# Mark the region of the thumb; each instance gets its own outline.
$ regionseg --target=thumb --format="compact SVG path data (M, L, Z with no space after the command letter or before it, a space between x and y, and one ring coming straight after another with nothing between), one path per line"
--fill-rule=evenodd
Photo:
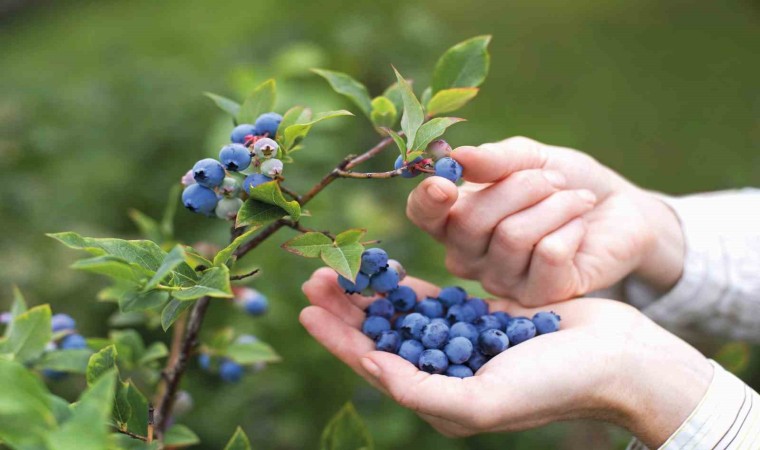
M429 177L418 185L410 194L407 201L407 215L414 224L439 240L443 235L449 212L459 196L456 185L441 177Z
M465 180L477 183L493 183L506 178L514 172L530 169L540 169L544 167L548 159L545 145L534 140L522 137L513 137L497 143L484 144L478 147L468 146L459 147L453 151L451 156L463 166L463 176Z

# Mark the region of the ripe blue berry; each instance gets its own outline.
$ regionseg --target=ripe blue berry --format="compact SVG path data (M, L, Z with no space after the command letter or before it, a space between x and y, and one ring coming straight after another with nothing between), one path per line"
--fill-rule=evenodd
M198 363L200 367L204 370L209 370L211 363L211 356L207 353L201 353L198 357Z
M264 138L256 141L253 146L255 154L260 160L264 160L276 157L278 151L279 145L272 139L268 138Z
M435 175L438 176L443 177L453 182L457 182L461 178L462 174L462 166L458 162L453 159L449 157L444 157L435 162Z
M246 169L251 163L251 156L248 148L241 144L230 144L225 146L220 150L219 159L224 167L225 168L230 171L241 171Z
M66 314L59 313L52 316L51 319L51 325L53 333L66 330L73 330L77 327L75 321L73 318Z
M424 371L433 374L441 374L445 372L448 367L448 359L442 351L437 349L429 349L422 352L418 362L418 367Z
M393 329L397 331L401 331L401 328L403 324L403 321L407 315L408 314L400 314L394 320L393 325Z
M416 304L415 311L420 313L430 318L437 318L444 317L444 309L442 304L437 299L431 298L427 298Z
M261 174L256 173L254 174L248 175L245 179L243 183L243 189L250 194L252 188L254 188L262 184L273 181L273 179Z
M481 333L489 329L498 329L501 331L505 331L503 328L501 323L498 318L492 315L484 315L477 318L473 323L477 329L479 333Z
M219 369L219 375L222 380L226 382L233 383L240 381L244 373L243 367L235 362L230 360L225 360L220 363Z
M225 176L225 172L224 168L220 162L211 158L207 158L199 161L193 166L193 175L196 182L200 185L209 188L213 188L219 186L222 182Z
M452 364L462 364L469 360L472 354L474 347L472 343L468 338L459 336L457 337L451 338L444 348L444 352Z
M430 323L430 319L419 313L410 313L404 319L401 328L402 336L407 339L421 340L422 330L424 327Z
M87 349L88 347L86 340L84 337L78 334L71 334L66 336L61 340L60 345L60 349L65 350L83 349Z
M389 292L395 289L399 286L399 278L398 274L394 269L386 268L375 274L370 277L370 287L378 293L384 293Z
M265 175L273 178L282 174L283 170L283 163L281 160L274 158L263 161L260 167L261 173Z
M388 267L394 269L399 275L399 281L402 281L407 275L406 269L401 264L401 263L394 259L389 259L388 262Z
M261 114L258 118L257 118L254 125L259 135L267 135L271 138L275 137L278 127L282 120L282 115L272 112Z
M237 305L238 305L250 315L259 316L265 314L268 308L268 301L266 297L258 291L254 289L246 287L236 287L233 291L235 295L234 299Z
M232 132L230 139L232 143L241 144L245 144L245 137L251 135L257 135L259 134L255 126L251 124L242 124L235 127Z
M432 322L425 326L424 326L421 333L421 343L427 348L433 348L440 349L444 347L449 337L449 327L445 324L441 322Z
M404 178L413 178L421 174L421 171L409 166L412 166L422 160L422 157L418 157L414 160L406 164L407 167L402 170L400 176ZM403 159L400 154L394 164L394 169L397 170L405 166Z
M478 316L478 315L474 308L468 302L463 304L455 305L450 308L449 309L446 316L450 323L463 322L471 322L475 320Z
M561 317L552 311L553 312L547 312L543 311L535 314L532 319L538 335L545 334L558 331L559 329Z
M441 317L442 318L431 318L430 323L440 323L446 326L447 327L449 327L450 324L449 323L446 319Z
M369 305L366 311L367 316L376 316L383 317L388 320L391 319L395 312L393 305L388 299L384 298L379 298L373 302Z
M351 294L360 293L366 289L369 285L370 280L368 276L360 272L357 276L355 283L339 274L338 276L338 282L340 286L344 289L346 293Z
M362 253L361 260L360 271L368 275L373 275L377 273L388 266L388 256L386 252L379 248L369 248Z
M456 322L450 327L450 331L449 335L452 340L457 337L462 337L466 338L471 341L472 345L477 345L479 333L474 325L470 323L464 322Z
M490 360L490 357L483 354L476 347L473 352L470 358L467 363L468 367L474 372L476 372L484 365Z
M47 379L54 381L60 381L67 378L68 374L66 372L49 369L42 369L42 375Z
M376 316L370 316L365 319L362 326L362 332L366 335L373 340L377 339L380 334L384 331L387 331L391 329L390 324L388 320L382 317Z
M464 303L467 298L467 294L465 290L458 286L450 286L442 288L438 296L438 298L445 307L449 308L455 305Z
M535 337L536 333L536 328L532 321L526 317L517 317L510 320L507 327L506 332L512 345L516 345Z
M399 286L399 287L391 291L387 294L387 298L393 305L397 311L404 312L410 312L416 305L417 296L414 290L407 286Z
M426 151L432 159L436 161L446 157L449 157L452 151L451 147L444 139L440 139L431 142L427 147Z
M511 317L508 313L501 311L496 311L498 312L493 312L492 315L496 317L500 322L502 326L501 328L503 331L507 329L506 328Z
M392 331L383 331L378 337L376 341L376 350L388 352L392 353L396 353L399 349L401 344L401 338L398 332L390 330Z
M237 216L238 212L243 205L243 201L239 198L223 198L219 200L215 209L215 213L218 218L225 220L233 220Z
M182 201L184 206L189 210L195 213L207 215L213 214L218 202L217 194L212 190L198 184L193 184L185 189L182 194Z
M480 351L485 355L490 356L495 356L507 349L510 343L508 336L503 332L496 329L492 329L484 331L480 334L478 342Z
M457 365L450 365L445 373L448 376L460 378L465 378L472 377L474 374L472 370L468 366L456 364Z
M476 313L478 317L480 316L489 314L489 307L487 302L482 299L478 298L472 298L465 302L472 307Z
M398 351L398 355L411 363L415 366L418 365L420 356L425 349L421 342L414 340L406 340L402 342L400 347Z

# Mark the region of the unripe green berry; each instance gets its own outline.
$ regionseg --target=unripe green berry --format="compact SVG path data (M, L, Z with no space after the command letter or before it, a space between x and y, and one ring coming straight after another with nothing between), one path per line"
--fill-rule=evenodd
M262 161L260 168L262 174L272 178L274 178L282 174L283 168L283 163L281 160L274 158Z
M440 139L432 142L427 146L426 152L436 161L442 158L451 156L452 149L450 145L444 139Z
M263 138L256 141L254 145L254 151L257 157L261 160L273 158L277 155L278 148L278 144L272 139L268 138Z
M236 216L239 210L243 206L243 201L238 198L224 198L219 201L216 207L215 212L218 217L225 220L233 220Z
M240 192L241 188L240 184L236 178L230 177L225 177L219 189L220 193L228 197L232 197L237 196Z

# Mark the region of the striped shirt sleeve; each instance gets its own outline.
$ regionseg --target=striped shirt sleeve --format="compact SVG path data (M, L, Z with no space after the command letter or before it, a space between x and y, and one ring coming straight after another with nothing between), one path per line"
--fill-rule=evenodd
M760 450L760 395L735 376L724 369L714 361L709 360L714 367L713 379L704 397L688 418L659 449L664 450ZM630 450L650 450L635 438L626 449Z

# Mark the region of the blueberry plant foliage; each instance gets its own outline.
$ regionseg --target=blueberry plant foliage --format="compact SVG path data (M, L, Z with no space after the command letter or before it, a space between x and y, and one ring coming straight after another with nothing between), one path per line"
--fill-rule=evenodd
M434 68L430 85L417 97L410 82L394 68L395 80L382 94L373 97L362 83L343 73L322 69L314 69L336 92L348 98L371 123L380 137L376 145L360 154L348 155L303 194L287 187L285 173L297 165L297 152L307 148L305 138L321 122L355 114L345 110L314 113L305 106L294 106L281 114L275 113L276 83L271 79L258 86L241 103L212 93L205 94L232 118L230 143L221 143L220 160L200 160L182 180L184 205L193 211L231 221L230 241L222 249L206 243L189 246L174 236L173 219L181 186L173 188L165 214L159 221L134 210L129 214L146 239L93 238L67 231L48 235L60 243L88 255L73 264L73 268L109 277L111 284L100 292L97 300L116 303L118 310L108 323L113 327L108 336L84 338L77 332L75 320L63 313L53 314L48 304L29 308L19 290L14 290L11 309L0 316L3 332L0 344L0 444L23 450L153 449L189 447L200 442L196 434L178 421L191 409L192 397L180 388L182 377L195 357L201 369L217 374L223 381L234 382L280 360L273 346L228 327L203 334L211 337L201 343L200 334L207 309L231 302L254 316L265 314L268 303L265 295L245 285L259 270L241 272L237 263L282 228L291 228L300 234L281 245L286 251L308 258L318 258L347 280L357 281L367 230L356 228L334 232L312 230L305 223L313 212L305 213L304 207L337 179L387 179L432 174L458 181L462 168L449 156L451 149L441 138L447 129L463 119L447 116L474 98L489 69L488 36L478 36L447 49ZM318 445L323 450L373 449L372 439L350 403L329 422ZM84 377L87 387L73 404L51 393L46 385L66 377ZM355 168L393 146L399 151L392 169L385 172L359 172ZM170 344L145 342L135 325L171 331ZM247 435L239 428L227 445L226 449L251 449Z

